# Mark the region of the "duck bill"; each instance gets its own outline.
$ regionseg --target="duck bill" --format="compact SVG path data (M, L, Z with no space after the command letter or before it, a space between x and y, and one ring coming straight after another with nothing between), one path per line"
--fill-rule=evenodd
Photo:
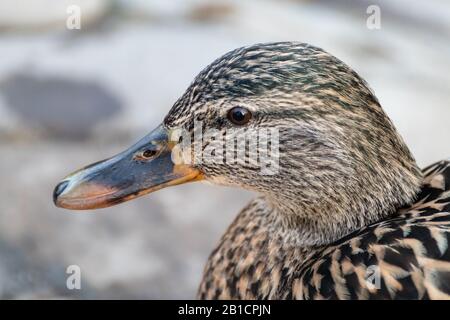
M56 186L53 197L55 205L62 208L77 210L104 208L130 200L166 187L203 179L201 172L185 164L175 164L172 160L172 145L169 140L169 133L162 125L127 150L109 159L92 164L68 176ZM147 149L147 157L142 156Z

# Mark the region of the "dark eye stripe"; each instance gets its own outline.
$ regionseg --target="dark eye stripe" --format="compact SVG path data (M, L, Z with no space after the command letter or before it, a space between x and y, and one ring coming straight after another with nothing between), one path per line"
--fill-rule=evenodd
M252 116L251 112L247 109L243 107L234 107L228 111L227 116L228 120L232 122L234 124L239 126L244 125L248 123L252 117Z

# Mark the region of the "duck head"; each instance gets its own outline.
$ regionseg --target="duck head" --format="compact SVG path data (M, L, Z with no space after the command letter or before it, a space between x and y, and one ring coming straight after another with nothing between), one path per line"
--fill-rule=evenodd
M67 177L55 188L54 199L57 206L72 209L87 209L107 207L165 187L191 181L206 180L216 184L242 187L263 195L272 218L271 223L278 232L290 234L304 245L318 245L331 242L350 232L393 213L402 206L412 202L421 186L422 177L413 157L365 81L347 65L321 49L303 43L284 42L253 45L233 50L215 61L202 71L172 108L160 126L129 149L109 159L84 168Z

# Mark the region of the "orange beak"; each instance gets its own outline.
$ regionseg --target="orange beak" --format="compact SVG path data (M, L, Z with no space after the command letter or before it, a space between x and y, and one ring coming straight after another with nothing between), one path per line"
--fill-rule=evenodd
M88 166L70 175L64 179L56 186L53 196L55 205L62 208L77 210L93 209L107 207L124 202L166 187L203 179L202 172L186 164L175 164L172 160L172 153L173 145L169 140L168 131L161 125L129 149L111 158ZM146 151L152 157L141 157Z

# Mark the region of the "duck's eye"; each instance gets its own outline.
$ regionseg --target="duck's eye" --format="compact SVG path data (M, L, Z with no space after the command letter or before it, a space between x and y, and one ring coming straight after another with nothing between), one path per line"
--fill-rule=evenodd
M239 125L243 125L249 122L249 121L252 117L252 116L251 112L247 109L243 107L234 107L228 111L227 118L234 124Z

